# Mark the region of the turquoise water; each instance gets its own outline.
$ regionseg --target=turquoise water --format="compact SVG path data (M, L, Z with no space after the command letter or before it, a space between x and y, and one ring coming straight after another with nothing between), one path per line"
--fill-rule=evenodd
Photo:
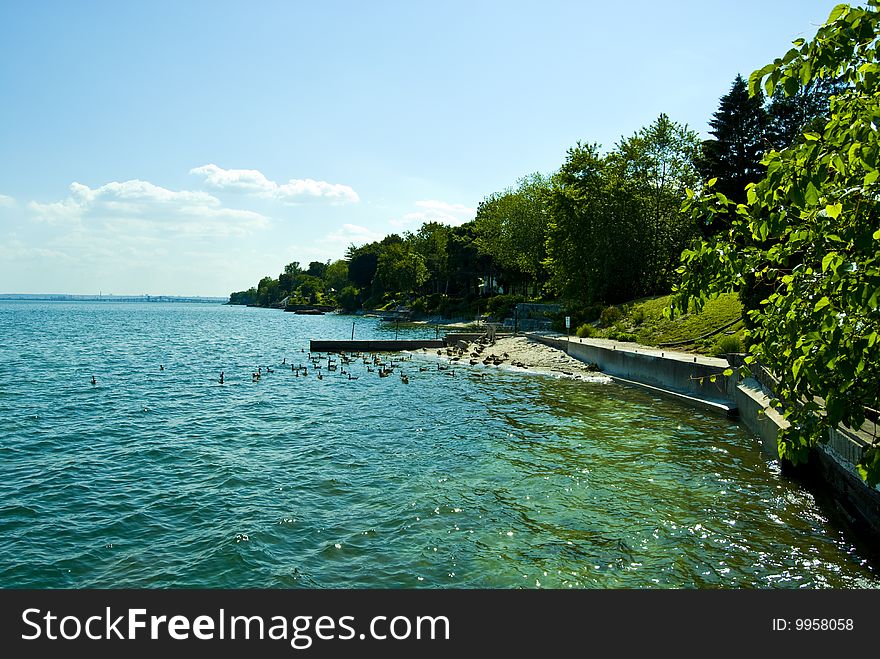
M349 366L357 381L336 373L298 378L280 362L304 363L309 338L350 338L353 321L356 338L395 337L395 327L378 320L340 316L299 316L276 311L217 305L1 302L0 315L0 584L4 587L382 587L591 587L878 587L880 580L864 551L811 495L760 453L756 439L733 422L614 384L566 380L482 367L458 368L454 378L436 369L436 355L418 353L403 365L411 384L369 373L360 361ZM400 330L401 337L434 336L434 329ZM275 370L254 383L250 373L267 364Z

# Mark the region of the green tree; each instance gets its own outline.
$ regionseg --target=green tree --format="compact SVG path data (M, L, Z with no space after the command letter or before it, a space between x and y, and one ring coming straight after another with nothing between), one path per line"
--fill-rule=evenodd
M844 85L831 102L829 119L820 126L812 126L786 150L769 152L762 161L767 174L748 190L745 203L737 204L711 187L693 200L692 209L699 217L723 216L730 230L685 252L675 306L683 311L692 300L698 305L708 296L741 286L749 273L772 286L772 292L751 312L748 364L760 363L780 380L776 391L782 411L791 424L779 437L779 455L795 463L803 462L816 442L827 441L829 430L841 424L858 429L880 404L880 226L880 142L876 126L880 111L880 65L877 60L880 13L877 0L871 0L867 9L837 5L811 41L797 40L786 55L752 74L749 85L756 98L762 84L768 95L796 93L799 88L824 79L839 79ZM880 482L880 447L875 439L860 458L859 469L870 485Z
M278 287L277 291L279 300L295 291L300 282L303 271L300 266L299 262L293 262L286 265L283 271L278 278Z
M493 262L500 270L501 279L511 288L511 285L538 290L546 280L544 265L546 258L546 241L548 218L546 199L550 186L550 180L538 173L519 179L516 187L489 196L480 203L475 219L476 235L475 244L482 253L491 257Z
M267 307L280 300L279 291L279 281L266 275L259 282L257 288L257 304Z
M352 312L356 310L360 307L360 300L358 294L358 290L352 286L347 286L340 290L337 296L338 303L343 310L347 312Z
M841 82L832 78L813 79L806 85L801 85L793 95L775 94L769 99L768 109L768 140L774 149L781 150L790 146L814 123L819 130L826 123L830 115L830 97L844 89Z
M329 266L330 262L329 261L325 262L314 261L309 263L309 266L306 272L309 276L324 279L326 271Z
M367 251L364 247L349 251L348 270L348 278L357 288L366 289L371 287L375 277L378 264L379 254L378 246L374 251Z
M479 253L475 245L476 235L475 221L471 221L450 229L449 240L447 245L449 285L446 291L450 296L469 297L478 295L479 290L479 282L491 272L491 257Z
M300 278L299 283L295 291L296 298L304 303L311 304L315 304L319 303L319 296L322 296L324 291L324 280L304 273Z
M428 273L422 257L407 247L404 243L394 242L385 247L378 260L376 276L385 292L409 294L422 285L428 278Z
M632 298L631 277L624 277L625 272L632 269L639 258L637 240L636 201L609 171L609 163L599 153L597 144L579 144L568 150L566 161L553 178L553 185L547 197L549 216L546 266L550 274L550 286L566 300L584 303L619 301Z
M234 305L251 305L256 303L257 299L257 288L252 287L246 291L233 292L230 296L229 304Z
M326 269L324 275L324 280L328 290L331 289L338 292L349 285L348 272L349 274L349 265L347 261L340 259L329 264Z
M414 252L421 256L428 273L427 285L431 293L442 293L448 291L449 275L449 260L448 247L451 230L447 225L435 222L423 223L417 232L407 235L407 241L411 246Z
M697 168L701 147L697 133L673 121L664 112L658 119L629 138L621 140L610 158L620 169L619 175L628 186L638 191L643 223L641 234L643 260L641 275L645 293L667 292L673 283L674 271L682 251L694 237L696 229L693 219L681 210L687 190L698 187L700 176Z
M766 147L767 115L762 94L750 95L746 82L741 76L737 75L728 94L722 97L718 108L709 124L714 138L704 142L700 168L705 179L717 179L716 190L738 203L745 201L745 188L747 184L757 181L763 173L761 159ZM721 228L715 224L703 227L705 233L712 234Z

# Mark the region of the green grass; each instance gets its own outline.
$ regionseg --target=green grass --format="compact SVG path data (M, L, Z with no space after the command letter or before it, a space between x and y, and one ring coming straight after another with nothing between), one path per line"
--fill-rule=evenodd
M646 345L654 345L694 339L719 328L739 318L742 314L742 306L736 294L728 293L709 301L700 312L677 315L672 321L664 317L664 310L670 305L670 296L640 299L619 306L623 316L613 327L596 330L596 336L601 337L623 333L634 334L638 343ZM721 338L729 334L737 334L741 339L742 323L740 322L722 333L690 344L677 347L674 349L707 354L719 351L716 345Z

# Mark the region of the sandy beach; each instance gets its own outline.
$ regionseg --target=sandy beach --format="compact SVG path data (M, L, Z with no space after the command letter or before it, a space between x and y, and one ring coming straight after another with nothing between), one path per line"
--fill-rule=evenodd
M488 368L503 368L516 371L537 373L557 377L596 381L610 381L609 377L591 368L587 364L569 356L564 352L524 336L507 336L496 339L494 343L484 344L477 342L470 342L462 350L448 349L441 354L441 358L460 364L464 367L477 369Z

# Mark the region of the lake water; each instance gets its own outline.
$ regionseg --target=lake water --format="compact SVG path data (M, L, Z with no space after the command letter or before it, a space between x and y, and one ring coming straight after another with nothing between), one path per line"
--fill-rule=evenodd
M336 372L299 378L281 362L306 363L309 338L350 338L354 322L355 338L395 338L396 327L377 319L295 314L219 305L29 302L0 302L0 583L4 587L67 588L98 587L658 588L675 587L878 587L880 579L864 548L834 521L833 510L779 470L745 429L723 418L608 382L583 382L485 367L457 368L454 378L437 369L437 354L417 354L402 366L411 382L379 377L359 361L349 366L355 381ZM434 329L400 329L401 338L434 337ZM259 366L275 369L255 383L250 375Z

